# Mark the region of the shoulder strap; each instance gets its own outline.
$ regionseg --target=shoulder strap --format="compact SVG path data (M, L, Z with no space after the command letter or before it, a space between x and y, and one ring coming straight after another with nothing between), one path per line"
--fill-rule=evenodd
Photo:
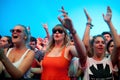
M10 51L14 48L9 48L9 49L6 54L7 58L10 53Z
M24 58L30 49L27 49L25 53L23 54L21 58Z
M62 56L64 56L65 51L66 47L65 46L62 50Z

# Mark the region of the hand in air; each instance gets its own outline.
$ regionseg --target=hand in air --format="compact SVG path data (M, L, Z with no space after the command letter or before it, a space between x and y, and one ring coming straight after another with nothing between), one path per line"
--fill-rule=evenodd
M106 15L103 14L104 21L108 23L109 22L111 21L112 15L112 11L108 5L107 10L107 11Z
M73 29L72 20L68 17L68 13L65 11L63 7L62 7L60 11L60 12L64 13L62 14L63 18L62 20L61 16L58 16L58 20L62 23L65 28L71 31Z

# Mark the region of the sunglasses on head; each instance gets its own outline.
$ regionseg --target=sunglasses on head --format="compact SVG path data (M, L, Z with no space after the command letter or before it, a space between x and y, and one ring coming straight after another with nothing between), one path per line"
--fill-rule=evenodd
M55 29L51 32L53 32L53 34L57 32L62 34L64 31L60 29Z
M19 29L11 29L10 32L13 33L15 32L20 33L23 31Z

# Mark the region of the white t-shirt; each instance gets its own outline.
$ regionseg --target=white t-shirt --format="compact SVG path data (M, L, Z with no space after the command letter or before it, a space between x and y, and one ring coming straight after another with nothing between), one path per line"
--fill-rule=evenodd
M86 67L84 74L84 79L82 80L113 80L112 72L113 68L111 61L109 58L105 58L100 61L97 61L92 58L88 58L87 56Z

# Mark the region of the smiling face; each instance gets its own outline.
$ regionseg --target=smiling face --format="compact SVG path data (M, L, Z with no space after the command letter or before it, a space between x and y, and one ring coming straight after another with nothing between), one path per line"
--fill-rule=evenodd
M17 25L19 26L15 26L14 29L11 30L12 34L12 39L13 43L17 44L15 43L22 43L20 42L24 43L23 42L25 43L25 36L24 27Z
M105 45L105 40L103 39L104 38L99 36L95 38L93 44L93 50L95 55L102 55L100 56L104 55L106 47L105 49L105 47L106 43Z

